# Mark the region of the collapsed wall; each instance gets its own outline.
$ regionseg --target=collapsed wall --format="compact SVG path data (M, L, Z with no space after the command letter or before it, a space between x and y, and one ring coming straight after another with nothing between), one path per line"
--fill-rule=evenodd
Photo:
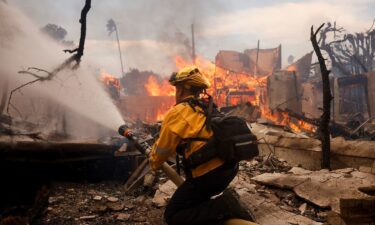
M266 155L273 154L279 158L285 159L291 166L299 166L311 170L320 170L321 168L322 155L321 150L321 142L317 139L306 136L302 134L296 134L287 132L279 127L266 126L261 124L253 123L252 125L252 131L257 137L259 141L260 155ZM375 145L373 141L355 140L346 140L341 137L331 139L331 169L337 169L350 167L363 170L367 172L371 172L375 173Z

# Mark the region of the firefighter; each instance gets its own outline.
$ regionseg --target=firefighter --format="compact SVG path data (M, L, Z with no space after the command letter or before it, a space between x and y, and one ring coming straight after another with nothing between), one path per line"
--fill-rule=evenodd
M238 171L238 163L226 163L217 157L210 160L190 170L184 163L184 168L186 179L182 185L175 192L169 202L164 213L164 217L168 225L190 225L213 224L219 224L226 219L235 218L243 219L251 221L251 217L239 204L235 196L234 190L228 189L224 191L236 175ZM150 156L150 162L152 170L157 170L170 156L175 156L177 151L183 149L182 155L184 159L188 159L190 154L198 150L207 143L205 140L210 138L213 134L211 130L206 128L206 117L201 106L189 104L190 100L198 100L203 92L211 86L208 80L204 77L196 66L189 66L172 75L169 81L171 85L176 86L176 104L166 115L161 126L160 135L153 147ZM187 140L192 138L197 140L186 145ZM211 199L212 197L223 192L223 194L218 197Z

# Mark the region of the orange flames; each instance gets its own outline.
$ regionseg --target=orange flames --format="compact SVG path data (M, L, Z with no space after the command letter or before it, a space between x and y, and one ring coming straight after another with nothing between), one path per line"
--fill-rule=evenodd
M166 80L165 79L160 82L158 80L156 76L152 75L150 77L149 75L148 81L144 86L149 96L174 96L175 94L175 88L169 84L170 83Z
M161 80L156 77L158 76L152 75L148 77L148 81L147 82L144 86L149 96L174 96L175 94L175 87L169 84L169 82L165 79ZM169 109L169 107L162 106L164 107L159 107L156 111L156 117L152 118L149 118L148 121L152 121L156 119L156 121L162 121Z
M309 131L314 131L316 127L300 120L293 119L286 113L273 112L268 108L266 88L267 86L267 80L268 76L257 76L244 72L236 72L226 68L222 68L209 61L198 56L196 59L195 64L206 78L210 81L212 85L208 92L212 95L219 106L234 105L244 102L250 102L254 105L259 107L262 117L274 122L276 124L290 127L294 132ZM176 56L175 61L177 69L180 69L186 66L192 65L192 63L187 62L181 56ZM294 70L297 68L291 67L287 69Z
M295 65L293 64L289 66L285 69L288 71L296 71L297 69Z
M120 83L119 79L108 73L104 71L101 72L100 80L107 86L112 86L116 87L116 89L120 90Z
M244 72L236 72L226 68L222 68L207 60L199 56L196 59L194 64L199 68L201 72L211 83L211 87L207 90L214 98L219 107L230 105L234 105L246 102L250 102L254 105L259 107L262 118L268 119L276 124L290 127L294 132L309 131L315 131L315 126L308 124L303 121L299 121L290 117L287 113L272 112L268 107L267 98L267 80L268 76L257 76ZM165 80L159 81L156 76L150 76L147 83L145 85L146 90L150 96L174 96L175 89ZM184 59L180 56L175 56L175 63L177 70L187 66L193 65L193 63ZM157 114L157 119L161 121L168 110L164 110L158 109ZM287 68L293 70L296 68Z
M242 102L250 102L254 105L259 105L260 96L260 92L258 89L266 86L267 76L262 77L258 77L245 72L240 73L229 70L225 68L221 68L214 63L204 59L204 58L198 56L195 61L195 65L199 68L202 73L210 82L211 86L208 91L215 99L215 100L219 106L233 105L238 104ZM176 56L175 61L177 69L180 69L187 66L192 65L192 63L185 61L181 56Z

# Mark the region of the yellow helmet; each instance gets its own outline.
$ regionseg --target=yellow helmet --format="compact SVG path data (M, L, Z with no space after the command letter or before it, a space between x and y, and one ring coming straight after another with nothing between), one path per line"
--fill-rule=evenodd
M186 85L192 87L196 87L200 88L205 89L210 87L210 84L208 80L200 73L199 69L195 66L191 66L183 68L175 74L174 72L169 80L169 83L174 86L181 84Z

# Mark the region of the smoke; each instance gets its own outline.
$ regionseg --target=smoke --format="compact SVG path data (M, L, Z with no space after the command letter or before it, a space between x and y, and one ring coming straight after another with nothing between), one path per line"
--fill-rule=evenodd
M203 44L206 40L201 36L198 35L205 29L205 22L207 19L207 15L216 11L220 8L224 8L219 1L213 2L194 0L181 0L177 1L171 0L162 0L158 1L149 1L151 3L139 5L136 9L132 9L127 19L123 21L124 25L122 26L125 30L129 27L133 30L131 38L146 37L163 43L167 43L162 50L164 51L166 60L172 64L166 66L174 69L174 59L176 55L182 56L186 59L190 59L192 55L192 47L191 24L194 24L196 40L199 48L199 44Z
M15 92L11 102L13 106L10 110L11 116L37 123L48 131L48 129L63 129L71 135L82 137L96 137L104 131L115 130L124 121L109 97L95 77L93 70L95 66L86 61L84 56L79 69L74 71L66 70L62 71L51 81L38 82L25 87L20 92ZM0 69L0 83L9 82L9 88L12 89L36 78L25 74L18 74L17 71L24 70L30 67L36 67L51 71L65 60L69 56L62 52L63 47L43 35L40 31L39 27L32 23L25 15L15 8L0 2L0 60L2 65Z
M208 27L205 27L207 18L228 7L224 7L220 1L178 0L157 0L123 1L119 0L107 1L93 0L88 23L87 39L92 45L87 49L86 56L92 58L90 55L94 56L99 65L111 73L120 75L120 67L117 54L117 44L113 36L109 37L106 28L106 23L110 17L114 19L118 28L126 71L130 68L137 68L141 70L152 70L158 73L168 75L175 70L174 59L177 54L187 59L191 59L191 24L194 23L196 36L196 46L198 54L206 54L208 41L200 35ZM32 0L25 1L21 0L12 0L23 10L38 22L40 27L48 23L58 24L68 30L67 40L77 40L79 36L79 30L76 25L71 23L72 19L77 19L75 15L79 14L81 1L54 1ZM42 6L52 10L41 10ZM109 46L108 41L114 42Z

